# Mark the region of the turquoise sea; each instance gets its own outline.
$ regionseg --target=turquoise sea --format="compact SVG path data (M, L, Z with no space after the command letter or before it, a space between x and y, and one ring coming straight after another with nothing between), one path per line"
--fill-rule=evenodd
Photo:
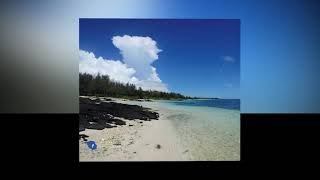
M238 99L233 100L225 99L208 99L206 100L188 100L180 101L158 100L151 102L136 102L133 104L139 104L145 107L156 109L160 108L164 110L160 117L170 121L176 134L183 158L183 159L193 161L240 161L240 100Z
M240 160L240 100L218 99L209 99L207 100L196 100L174 101L159 101L159 105L168 109L171 110L167 117L172 123L175 129L180 144L184 149L183 154L187 160L201 161L204 160L214 161L229 160Z

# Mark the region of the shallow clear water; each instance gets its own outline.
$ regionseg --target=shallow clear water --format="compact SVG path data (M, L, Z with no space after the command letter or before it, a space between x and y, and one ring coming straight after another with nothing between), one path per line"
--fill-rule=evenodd
M203 100L186 100L190 102L176 101L170 101L161 100L154 102L139 102L143 106L157 109L158 106L166 110L164 114L159 114L165 119L169 119L173 126L179 142L179 146L182 147L181 153L183 154L184 159L194 161L203 161L210 160L208 161L240 160L240 101L238 101L239 105L239 109L225 108L221 108L206 106L211 102L198 102ZM189 101L196 101L193 103Z
M163 101L158 104L164 107L173 110L167 117L172 123L175 128L180 144L184 149L183 153L186 159L191 160L210 160L214 161L225 160L240 160L240 110L234 110L196 105L186 105L182 103L177 103L170 101Z
M240 99L199 99L197 100L193 100L175 101L171 101L171 104L172 103L176 105L191 106L199 106L204 107L202 106L209 107L213 107L227 109L236 110L240 110Z

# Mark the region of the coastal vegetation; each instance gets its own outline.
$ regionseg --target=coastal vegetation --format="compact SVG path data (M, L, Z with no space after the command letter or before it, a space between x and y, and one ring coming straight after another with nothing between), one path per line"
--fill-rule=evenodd
M143 91L141 87L137 88L134 84L127 83L125 84L111 80L108 75L102 75L98 74L95 76L85 73L79 73L79 90L80 96L104 96L120 98L131 99L191 99L191 97L185 96L179 93L169 92L164 92L148 90L148 91L144 90Z

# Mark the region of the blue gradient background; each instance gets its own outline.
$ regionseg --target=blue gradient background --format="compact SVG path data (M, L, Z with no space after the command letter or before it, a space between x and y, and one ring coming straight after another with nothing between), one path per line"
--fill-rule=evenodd
M241 19L241 112L248 113L295 113L293 112L305 113L320 112L320 82L319 78L320 58L320 41L319 37L320 27L320 7L318 1L276 0L249 0L241 1L237 0L219 1L201 1L190 3L186 3L186 1L177 0L167 4L167 11L158 16L168 18L237 18Z
M12 52L4 48L2 52L7 53L0 67L6 67L2 72L6 72L7 67L23 63L30 65L30 69L24 69L19 72L21 77L27 76L32 73L41 77L33 86L25 86L13 84L9 90L14 88L17 94L21 93L20 88L25 92L27 87L29 92L28 96L18 99L13 96L7 101L16 104L29 100L32 104L26 105L15 111L20 112L26 107L31 108L26 112L78 112L78 89L76 85L78 81L78 50L79 46L78 35L79 18L190 18L241 19L241 111L245 113L320 113L320 75L319 71L320 65L320 7L317 0L227 0L223 1L205 0L192 1L182 0L119 0L117 1L22 1L25 3L9 3L1 6L1 25L5 28L2 33L2 46L6 45L13 41ZM42 54L30 53L30 57L21 61L13 61L9 59L18 48L18 44L29 44L20 48L33 48L38 53L37 46L45 50ZM32 102L34 89L38 85L38 91L45 95L50 90L50 97L39 99L39 103ZM31 67L31 63L43 67L45 74L40 71ZM56 103L50 107L43 106L49 99ZM48 58L47 53L59 54L59 58ZM44 85L40 86L40 82L49 82ZM15 37L28 37L22 40ZM28 49L23 49L28 52L33 52ZM69 50L63 54L59 52ZM28 27L28 32L23 28ZM8 76L12 73L7 71Z

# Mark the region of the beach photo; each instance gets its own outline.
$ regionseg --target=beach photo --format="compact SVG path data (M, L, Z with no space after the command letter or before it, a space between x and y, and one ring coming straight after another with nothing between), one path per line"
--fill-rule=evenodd
M101 19L81 18L79 23L79 162L96 161L106 162L111 161L240 161L240 19Z

